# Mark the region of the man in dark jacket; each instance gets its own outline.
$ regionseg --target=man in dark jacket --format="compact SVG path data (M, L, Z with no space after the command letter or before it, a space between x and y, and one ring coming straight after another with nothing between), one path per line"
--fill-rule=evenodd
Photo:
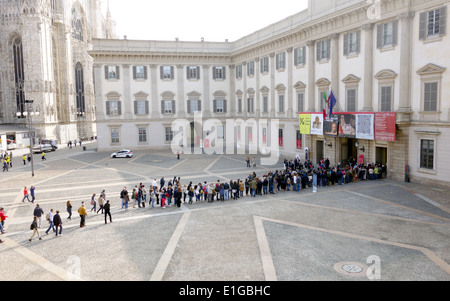
M112 221L112 219L110 211L110 202L111 201L107 200L104 206L105 222L106 225L107 223L107 215L109 215L110 221L111 223Z
M56 213L53 218L53 223L55 227L56 236L58 236L58 227L59 229L59 234L62 235L62 221L60 215L59 216L60 211L58 210L56 210Z
M181 202L182 194L181 188L179 185L176 189L175 196L174 195L176 204L176 206L179 207L181 206Z
M41 218L44 213L43 209L40 206L39 208L39 204L36 204L36 206L33 213L36 218L37 216L38 220L38 228L42 227L41 226Z

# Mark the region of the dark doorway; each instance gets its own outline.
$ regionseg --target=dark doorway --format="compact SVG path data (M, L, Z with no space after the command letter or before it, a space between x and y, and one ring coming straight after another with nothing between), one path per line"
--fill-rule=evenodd
M322 160L324 156L324 142L322 141L316 141L316 163L319 164L320 162L320 160Z
M387 161L387 148L383 147L376 147L376 163L383 164L381 165L386 165Z

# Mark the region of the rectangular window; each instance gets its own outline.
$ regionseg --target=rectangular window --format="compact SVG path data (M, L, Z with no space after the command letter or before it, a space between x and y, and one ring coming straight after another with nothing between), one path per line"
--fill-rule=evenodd
M106 104L106 114L109 115L121 115L121 102L119 101L107 101Z
M347 98L346 102L347 106L347 112L356 112L356 89L347 89Z
M172 114L173 109L172 106L172 101L170 100L166 101L164 101L164 113L167 114Z
M247 76L254 76L254 61L249 61L247 64Z
M161 66L160 69L161 74L160 78L164 80L174 79L174 67L172 66Z
M165 141L167 142L171 142L173 139L173 132L171 127L165 127Z
M437 102L438 94L437 96L438 90L438 84L437 82L433 82L431 83L425 83L424 86L424 111L428 111L432 112L437 111Z
M189 102L190 106L190 113L198 112L199 110L199 101L196 101L192 100Z
M214 66L213 69L213 79L218 80L225 80L225 67L223 66Z
M343 47L344 55L346 56L350 54L355 54L360 52L360 30L353 32L345 34L344 33L343 42Z
M146 79L147 77L147 73L146 66L134 66L133 69L133 75L134 79Z
M428 36L432 35L439 34L440 14L440 9L436 9L438 10L433 10L428 12L428 31L427 29Z
M216 111L214 112L219 113L223 113L224 111L224 100L222 99L217 99L216 102Z
M219 139L223 139L225 135L224 134L225 130L225 126L223 125L219 125L221 126L217 126L217 138Z
M391 105L392 91L392 87L390 86L383 86L385 87L381 87L381 106L380 111L384 112L388 112L392 111Z
M280 95L278 96L279 104L279 111L280 113L284 113L284 95Z
M196 66L187 66L187 79L192 80L196 80L200 79L200 67Z
M316 47L317 47L316 52L317 50L317 55L316 60L319 61L324 60L328 60L330 57L330 40L328 39L329 40L325 40L317 42Z
M304 112L304 93L298 93L297 96L297 104L298 112Z
M421 12L419 19L419 39L422 40L426 39L427 37L442 36L446 34L447 5L445 5L440 8L426 12Z
M247 100L247 112L250 113L254 113L254 99L253 97L249 97Z
M394 21L377 25L377 48L380 48L393 46L397 45L398 20L394 20Z
M237 65L236 68L236 79L241 79L242 77L242 65Z
M119 128L111 128L111 143L120 143L119 136L120 138L120 135Z
M144 100L138 100L134 102L134 106L135 114L138 115L145 115L149 113L148 110L148 101Z
M269 71L269 57L263 57L260 61L260 65L261 73L268 73Z
M305 46L297 48L294 49L294 64L295 66L304 65L306 61L305 58Z
M242 100L240 97L238 100L238 113L242 113Z
M420 167L423 168L430 169L434 169L434 141L432 140L428 140L422 139L421 141L420 156Z
M147 142L147 129L145 128L139 128L138 130L139 138L139 142Z
M119 79L119 66L105 66L105 78L108 79Z
M268 113L268 96L263 96L263 113Z
M285 52L281 52L283 53L277 53L276 56L276 69L279 70L285 69Z

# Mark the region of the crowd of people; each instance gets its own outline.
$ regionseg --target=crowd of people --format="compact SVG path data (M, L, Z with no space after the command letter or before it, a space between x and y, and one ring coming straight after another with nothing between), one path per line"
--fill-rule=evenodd
M129 192L126 186L120 191L121 209L128 209L130 205L134 208L146 208L146 202L151 209L157 206L164 208L171 206L180 207L182 203L191 205L195 202L207 202L211 203L217 201L223 202L230 199L236 200L243 197L255 197L259 195L275 194L285 191L294 191L298 192L313 188L313 192L319 187L342 185L354 182L369 180L378 180L386 177L386 166L378 163L364 164L357 164L356 160L351 158L344 164L339 163L331 168L329 158L324 158L315 166L310 160L302 161L297 157L292 160L284 159L283 169L267 172L260 176L253 172L243 179L224 181L218 180L212 184L205 181L196 183L182 184L179 176L168 181L162 176L159 180L155 179L147 186L141 182L133 187ZM90 211L96 214L104 214L105 224L107 223L107 217L112 223L110 200L106 200L106 193L103 188L97 199L97 194L93 192L90 202L91 206ZM58 209L55 214L52 209L45 215L49 224L46 234L52 229L56 236L62 235L62 220ZM41 239L39 231L44 210L36 203L33 222L30 228L33 232L30 241L36 235ZM77 211L80 217L80 227L85 227L87 211L84 201ZM24 196L22 202L26 199L34 204L35 197L34 193L35 187L31 186L30 191L24 186ZM6 218L3 207L0 211L0 231L4 233L3 225ZM71 220L72 214L72 203L68 200L66 206L68 215L67 219ZM250 165L250 159L246 158L247 167L256 165L256 160Z

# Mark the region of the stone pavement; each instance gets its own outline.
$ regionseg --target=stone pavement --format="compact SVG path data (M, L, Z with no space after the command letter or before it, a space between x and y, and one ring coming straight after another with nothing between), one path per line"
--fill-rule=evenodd
M450 280L450 190L389 180L367 181L321 188L314 194L311 188L301 192L283 191L273 195L240 198L223 202L184 204L179 208L171 206L167 208L155 207L121 209L119 193L124 186L130 189L141 182L148 187L153 179L181 177L182 184L243 179L254 170L259 177L268 171L282 168L282 162L274 166L246 167L245 156L205 155L183 155L179 162L173 153L161 151L136 151L133 159L111 159L108 152L96 152L94 143L88 143L86 152L79 148L63 149L47 154L47 161L41 162L37 155L35 162L35 178L31 177L30 166L23 166L19 157L15 155L12 170L0 174L0 206L4 207L8 216L5 235L0 236L5 242L0 245L0 281L42 280L167 281L287 281L331 280L338 281ZM36 185L36 201L47 213L50 208L59 209L64 223L63 236L45 235L48 223L44 220L40 231L43 240L28 241L34 206L26 201L22 202L24 186ZM113 223L104 224L103 216L90 211L90 198L93 193L99 194L103 188L112 204ZM82 201L85 201L89 216L85 228L79 228L79 217L76 212ZM70 199L74 207L73 219L68 221L65 203Z

